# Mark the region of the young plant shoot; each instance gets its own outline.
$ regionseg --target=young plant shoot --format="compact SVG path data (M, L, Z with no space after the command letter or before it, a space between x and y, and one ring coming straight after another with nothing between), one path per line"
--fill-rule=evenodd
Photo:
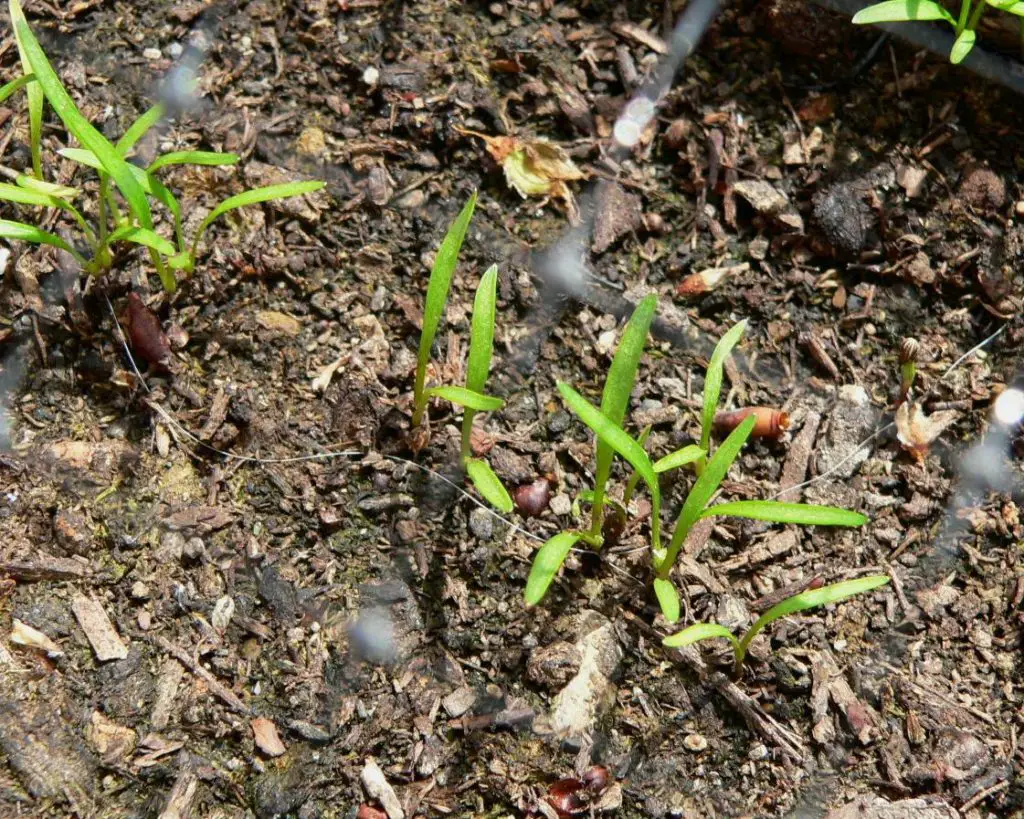
M433 344L444 310L459 254L477 202L477 195L475 191L448 231L435 258L428 284L419 347L414 389L414 406L411 424L415 427L421 424L429 398L425 388L427 367L430 359Z
M313 192L325 186L323 182L313 181L275 185L249 190L221 202L205 219L188 246L182 234L181 207L173 195L154 175L159 169L174 164L231 165L239 161L235 154L195 151L175 152L159 156L145 170L124 159L133 146L165 113L160 104L141 115L115 146L81 114L31 31L18 0L9 0L9 8L24 75L0 88L0 101L23 87L28 101L29 133L33 173L17 177L15 185L0 185L0 199L22 205L54 208L68 213L82 233L76 247L30 223L0 220L0 237L56 246L72 255L88 275L107 272L113 263L113 247L120 242L145 246L166 291L173 292L178 284L174 270L190 274L194 269L198 244L209 225L220 216L239 207ZM98 192L90 223L72 201L81 193L78 189L54 185L43 180L41 132L44 99L48 103L70 133L82 147L60 151L61 155L99 171ZM166 207L174 219L174 243L156 232L149 198ZM115 190L119 193L127 212L122 212Z
M711 429L720 392L724 359L743 333L746 324L742 322L726 333L712 356L705 382L705 398L702 419L702 445L685 447L652 463L642 444L623 430L621 426L567 385L557 385L567 405L611 450L628 461L651 492L651 548L655 575L653 587L663 614L669 622L676 622L680 615L679 596L670 579L671 570L694 525L701 519L713 516L730 516L801 525L862 526L868 519L860 513L832 507L773 501L735 501L708 506L759 419L750 414L733 430L711 458L704 463L681 508L668 549L662 548L660 513L662 500L659 483L660 473L691 463L700 464L707 454ZM586 535L576 532L564 532L550 540L539 550L527 581L526 600L529 605L540 601L571 548Z
M734 649L735 661L734 673L738 675L750 644L759 632L776 620L789 615L841 601L858 594L865 593L888 583L891 578L886 575L875 575L839 583L799 593L779 603L760 616L739 640L724 626L713 623L696 623L677 633L663 639L665 647L680 648L705 639L722 638L729 640Z
M471 327L471 336L467 367L466 384L464 388L444 386L435 387L427 391L428 397L441 397L464 408L461 442L461 462L471 481L484 498L503 513L510 513L513 508L512 498L486 461L471 457L471 441L473 422L476 412L500 410L504 403L501 399L484 394L492 354L495 322L496 300L497 266L493 264L483 276L476 292Z
M1024 3L1019 0L961 0L959 13L956 18L940 3L935 0L885 0L860 10L852 19L852 23L863 25L882 23L941 20L949 24L954 30L955 38L949 57L951 64L958 64L964 60L973 48L977 39L977 26L984 11L988 6L1018 16L1021 35L1021 56L1024 60Z

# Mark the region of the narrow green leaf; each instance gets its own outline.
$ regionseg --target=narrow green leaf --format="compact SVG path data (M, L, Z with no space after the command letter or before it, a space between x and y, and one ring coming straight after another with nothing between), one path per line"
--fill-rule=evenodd
M734 650L738 649L739 641L729 630L719 624L709 623L696 623L677 633L664 638L662 644L667 647L676 648L681 648L703 640L715 638L723 638L729 640L733 645Z
M976 40L976 32L971 29L966 29L957 36L950 53L950 62L957 65L963 61L974 47Z
M649 330L657 309L657 294L650 294L637 305L624 330L607 376L602 396L601 412L614 424L622 428ZM598 438L596 452L595 486L596 498L592 511L592 532L599 532L603 513L604 493L613 460L613 450L609 443Z
M715 516L730 516L782 523L804 525L857 527L866 524L869 520L865 515L852 511L834 507L806 504L756 500L728 502L705 508L700 514L700 518Z
M22 76L12 81L0 86L0 103L3 102L13 94L30 83L34 82L34 75L30 73Z
M572 411L602 440L606 441L612 449L631 464L648 486L652 500L651 520L653 548L660 549L660 518L661 496L658 477L648 456L641 445L567 384L559 382L557 386L565 401Z
M47 207L61 208L66 207L68 203L52 195L36 190L7 183L0 183L0 199L20 204Z
M680 602L677 590L670 580L658 577L654 579L653 586L655 594L664 617L669 623L673 623L677 622L680 616Z
M888 583L891 578L886 575L875 575L842 582L817 589L802 592L779 603L760 616L743 637L737 647L737 668L741 665L750 644L756 635L765 627L775 620L788 615L824 605L839 602L852 596L872 590Z
M490 504L505 514L510 513L513 509L513 501L509 494L488 463L480 459L467 459L466 468L469 478L480 493Z
M161 118L165 112L165 106L161 103L157 103L142 114L133 122L114 146L120 156L125 157L135 145Z
M145 192L167 207L173 215L175 220L176 233L179 237L179 250L184 250L180 238L181 215L180 206L174 196L156 177L148 173L143 169L129 163L127 167ZM99 171L103 172L103 165L95 155L90 151L78 148L65 148L58 151L60 155Z
M23 175L18 175L15 180L17 186L62 200L69 201L75 198L81 193L80 189L48 182L31 176Z
M37 81L26 86L28 106L30 143L33 171L36 178L42 178L41 145L44 93ZM9 12L21 63L25 75L33 74L34 70L28 56L20 29L21 25L28 25L19 0L9 0Z
M526 605L531 606L538 604L546 594L552 582L565 560L569 552L581 537L580 533L563 531L557 534L544 543L535 556L528 578L524 594Z
M119 189L140 226L151 229L153 225L149 205L144 191L125 161L117 152L113 145L80 113L47 59L41 47L23 18L15 24L20 43L42 90L53 109L72 135L98 158Z
M712 497L748 438L757 418L750 415L731 433L716 451L695 483L688 494L678 518L668 552L657 568L659 575L666 576L677 556L690 530Z
M72 247L60 237L32 225L20 222L0 219L0 237L12 240L18 240L38 244L44 244L59 248L71 254L80 264L85 265L85 259Z
M236 154L230 153L199 151L180 151L178 152L170 152L157 157L146 170L151 173L166 166L180 164L189 164L207 166L223 166L238 164L239 158Z
M484 274L476 291L471 326L471 334L467 365L466 388L482 394L487 381L493 348L493 339L495 327L497 272L497 265L492 265Z
M326 183L321 181L305 181L272 185L248 190L227 199L216 206L200 225L193 240L191 251L194 258L199 243L206 230L213 221L231 210L264 202L282 199L311 193L322 189Z
M412 422L414 427L420 423L426 404L424 392L426 370L435 336L443 314L459 253L469 226L477 201L477 193L474 192L448 231L436 255L427 288L414 389L414 409Z
M459 386L439 386L431 389L426 393L430 397L439 397L450 402L474 411L485 412L495 411L501 408L504 404L503 400L499 398L482 394Z
M1018 16L1024 16L1024 0L986 0L989 5L1002 11Z
M955 25L953 15L934 0L887 0L860 10L852 19L853 23L859 25L892 22L943 20Z
M653 465L655 472L660 474L694 462L707 454L703 448L697 445L688 445L665 456L654 463Z
M723 378L724 362L745 331L748 322L744 319L726 332L719 341L713 352L706 372L703 393L703 402L700 446L706 451L710 451L710 443L714 417L718 405Z
M634 469L632 469L625 487L621 504L608 497L605 498L606 502L616 503L622 510L625 514L626 509L631 501L637 485L640 479L639 473ZM645 447L653 425L649 424L645 426L636 440L643 447Z
M176 251L174 246L170 241L151 230L130 225L126 225L112 232L107 239L108 245L118 241L125 241L141 245L152 249L165 256L173 256Z

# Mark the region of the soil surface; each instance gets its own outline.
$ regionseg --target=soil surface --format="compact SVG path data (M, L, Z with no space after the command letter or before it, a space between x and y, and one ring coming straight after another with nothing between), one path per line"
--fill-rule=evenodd
M85 286L53 252L13 247L0 296L6 449L0 461L0 815L57 817L586 816L984 817L1021 815L1023 574L1017 441L990 421L994 399L1013 380L1021 337L1024 196L1019 179L1019 102L934 59L886 41L865 64L876 35L794 0L735 6L720 16L626 159L610 158L610 130L627 97L655 68L681 4L336 0L90 3L27 3L30 21L84 113L113 138L162 93L182 108L137 148L140 156L188 148L239 152L238 168L168 169L192 227L219 201L247 186L314 177L330 183L318 195L242 210L210 231L194 275L168 298L140 254L127 254L115 273ZM742 318L750 324L726 371L723 407L782 407L793 421L785 436L749 443L722 486L723 499L784 498L845 506L871 517L861 530L799 528L722 518L691 536L672 578L683 595L683 622L715 620L738 632L778 599L813 584L889 572L886 588L769 626L734 680L723 642L670 651L660 641L670 631L650 593L649 497L639 492L623 533L599 554L573 553L544 603L528 610L521 599L533 552L547 536L580 525L572 503L593 479L593 436L562 405L554 384L565 380L597 402L624 318L647 292L660 294L659 318L634 391L627 427L653 426L647 450L659 456L697 439L704 368L717 337ZM499 264L498 325L490 391L506 399L504 410L478 418L475 444L509 488L548 479L552 496L539 517L499 519L482 507L458 471L459 412L432 405L429 444L414 455L409 446L410 397L427 275L446 228L475 189L481 193L432 358L432 381L462 384L473 290L486 266ZM589 234L565 254L544 253L570 226L564 201L520 198L478 135L555 141L590 178L571 184ZM157 313L174 351L168 368L135 373L114 323L132 291ZM921 347L913 397L929 421L894 428L901 344L911 336ZM17 170L29 160L22 96L1 109L3 166ZM52 159L68 137L54 119L45 133L50 172L94 192L94 177ZM668 525L693 478L678 472L664 484ZM9 35L0 44L5 81L17 75L17 51ZM190 96L179 66L200 61L197 99ZM612 494L621 493L627 472L617 463Z

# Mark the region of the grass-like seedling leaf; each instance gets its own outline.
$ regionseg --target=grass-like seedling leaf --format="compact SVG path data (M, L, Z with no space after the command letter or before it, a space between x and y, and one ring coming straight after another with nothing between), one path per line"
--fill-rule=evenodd
M774 621L785 616L821 606L839 602L855 595L872 590L888 583L891 578L887 575L875 575L837 583L817 589L801 592L775 605L757 619L739 642L736 653L737 669L741 665L751 642L761 630Z
M656 567L659 577L667 577L692 526L698 519L717 489L748 438L756 421L755 416L749 416L731 433L716 451L689 492L679 515L667 553Z
M435 258L427 288L414 389L414 407L412 421L413 426L418 426L426 407L427 397L424 391L427 365L429 361L435 336L443 314L459 253L469 226L477 201L477 193L474 192L448 231Z
M955 26L956 22L951 13L938 3L933 0L887 0L860 10L852 19L853 24L871 24L893 22L945 20Z
M68 201L77 197L81 192L79 189L49 182L25 175L20 175L15 178L17 186L63 200Z
M43 93L55 112L73 136L102 163L104 171L112 178L126 200L131 211L142 227L152 229L152 219L145 193L125 161L110 142L80 113L50 64L41 47L22 16L20 20L14 20L20 46Z
M44 93L38 82L26 86L29 118L30 149L34 176L42 178L41 145ZM27 29L27 22L19 0L9 0L9 12L21 63L25 75L33 74L33 69L24 45L20 28L23 24Z
M41 182L31 177L19 177L19 181L31 184L10 185L9 183L0 183L0 200L8 201L20 204L34 206L51 207L63 210L70 213L83 230L90 243L94 243L94 234L79 211L69 202L60 196L45 192L37 187ZM61 192L79 193L74 189L51 186Z
M701 436L700 445L706 452L710 451L711 434L715 415L719 401L723 377L724 362L745 331L747 323L744 319L726 332L719 341L713 352L706 372L703 393L703 405L701 423ZM703 471L703 463L698 459L698 472Z
M23 88L30 83L35 81L34 75L29 73L7 83L0 87L0 104L19 90Z
M251 189L230 197L216 206L200 225L194 237L191 249L191 256L195 258L198 245L203 235L212 222L224 214L236 209L260 203L302 195L314 192L323 188L326 183L321 181L303 181L278 184Z
M511 497L488 463L480 459L470 458L465 463L468 476L481 495L493 506L506 514L512 512L514 504Z
M59 248L69 253L84 267L87 263L84 257L60 237L32 225L15 221L0 219L0 237L12 240L18 240L38 244L44 244Z
M677 590L669 579L658 577L653 580L653 588L661 610L666 620L670 623L676 623L680 616L680 602Z
M492 265L481 279L476 292L472 317L470 344L467 363L466 388L478 393L483 393L489 373L495 325L497 273L497 265ZM461 449L461 455L464 461L469 458L471 450L471 439L474 411L467 408L463 418Z
M482 394L459 386L438 386L427 391L427 397L438 397L473 411L484 412L496 411L504 405L503 399Z
M649 457L641 445L567 384L559 382L558 388L568 406L595 434L599 439L607 442L613 451L617 453L631 464L648 486L652 500L651 520L653 549L660 550L660 518L661 496L658 478Z
M119 241L126 241L150 248L165 256L171 256L175 254L175 247L170 241L151 230L130 225L126 225L114 231L109 235L107 240L109 244Z
M689 445L664 456L653 464L655 472L660 474L695 462L707 455L706 450L697 445Z
M970 29L966 29L957 36L952 47L949 60L953 64L958 64L963 61L974 47L977 37L976 31Z
M185 164L208 166L228 166L237 164L239 160L238 155L231 153L210 152L204 151L181 151L167 153L157 157L146 169L151 174L159 169L170 165Z
M531 606L538 604L544 597L571 549L582 537L581 533L564 531L557 534L544 543L534 558L528 578L524 595L526 605Z
M708 623L698 623L663 639L663 646L679 648L707 638L726 638L733 644L735 656L735 672L739 672L750 644L760 631L779 618L814 608L839 602L855 595L872 590L888 583L891 578L886 575L874 575L831 585L799 593L779 603L760 616L740 640L721 625Z
M158 122L165 112L163 103L158 103L150 108L137 118L117 142L114 147L122 157L126 156L139 140Z
M613 424L622 427L649 330L657 309L657 296L651 293L638 304L626 326L609 370L602 396L601 411ZM596 537L600 535L603 518L604 493L613 460L613 449L609 443L599 438L596 447L595 498L592 508L591 536Z
M700 518L715 516L732 516L781 523L803 525L857 527L866 524L868 519L865 515L849 510L834 507L806 504L756 500L727 502L705 508L700 514Z
M721 625L713 623L696 623L675 634L666 637L662 642L664 646L672 648L681 648L699 641L716 638L724 638L731 642L735 652L739 647L739 640L728 629Z

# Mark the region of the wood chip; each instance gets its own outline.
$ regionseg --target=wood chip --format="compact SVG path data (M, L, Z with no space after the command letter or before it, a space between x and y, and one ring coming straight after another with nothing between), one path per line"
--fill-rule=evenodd
M661 38L638 25L625 21L616 21L610 27L612 31L623 38L630 39L647 47L658 54L666 54L668 50L666 42Z
M222 387L220 388L213 400L207 421L199 432L198 437L204 441L209 441L224 422L227 412L230 398Z
M154 730L163 730L168 725L174 698L176 694L185 670L181 664L175 659L167 659L163 663L157 680L155 698L151 718L151 725Z
M383 772L373 757L368 757L360 776L363 786L369 797L382 805L390 819L404 819L405 814L400 802L394 790L387 780Z
M804 425L793 441L784 465L779 486L778 500L792 502L799 501L802 493L794 488L805 481L809 463L822 418L818 412L808 412L805 417Z
M235 711L242 714L250 715L250 710L238 696L218 680L213 674L191 657L190 653L173 644L168 640L158 635L153 635L152 640L160 648L173 656L194 674L205 682L209 690Z
M250 725L253 732L255 743L261 752L270 757L277 757L283 755L287 750L280 738L275 725L270 719L261 717L251 720Z
M10 639L12 643L44 651L51 657L59 656L63 653L59 646L45 634L13 617Z
M197 773L187 754L183 753L179 757L181 761L181 770L175 783L168 797L166 804L158 819L189 819L193 814L192 808L197 794L199 781Z
M20 581L32 582L36 581L78 579L87 577L90 573L88 565L74 559L44 555L35 560L0 562L0 572Z
M94 711L91 716L91 720L88 732L89 740L106 765L115 765L124 761L134 750L137 738L135 731L112 721L98 711Z
M72 609L78 621L97 657L101 662L125 659L128 655L128 648L121 640L101 604L92 598L77 593L72 602Z
M205 534L221 528L231 523L234 519L233 515L228 511L218 507L206 506L195 506L172 513L163 519L162 523L169 529L177 531L194 531L200 534Z

